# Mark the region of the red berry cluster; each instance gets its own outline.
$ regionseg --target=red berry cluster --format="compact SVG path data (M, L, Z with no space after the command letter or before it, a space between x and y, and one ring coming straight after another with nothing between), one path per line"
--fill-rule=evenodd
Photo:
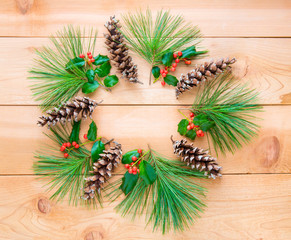
M140 172L139 168L138 167L141 162L140 159L138 162L138 158L135 156L133 156L132 159L133 163L132 161L131 164L125 164L125 168L128 169L129 174L131 174L135 175ZM141 154L142 154L142 149L138 149L138 153Z
M75 141L71 143L69 142L63 143L60 149L61 152L64 152L66 149L71 147L72 146L77 149L80 147L79 144L78 145ZM64 153L64 157L66 158L70 155L67 153L68 152ZM69 148L68 150L70 150Z
M177 63L181 62L180 61L180 59L182 59L187 65L191 64L191 61L184 58L183 60L181 57L182 57L183 53L180 51L177 53L173 53L173 57L175 58L175 61L170 68L170 71L175 72L177 66ZM160 72L163 78L165 78L167 76L168 72L168 67L165 67L165 69L161 69ZM162 86L165 86L165 81L163 81L161 82Z
M95 59L93 57L91 52L87 52L87 54L88 58L86 59L88 64L95 62ZM84 54L80 54L79 57L81 58L85 58L85 55Z
M196 132L197 137L203 137L205 135L203 131L200 128L200 126L194 124L193 121L194 117L194 113L192 111L190 114L190 120L187 127L187 130L192 130L193 128Z

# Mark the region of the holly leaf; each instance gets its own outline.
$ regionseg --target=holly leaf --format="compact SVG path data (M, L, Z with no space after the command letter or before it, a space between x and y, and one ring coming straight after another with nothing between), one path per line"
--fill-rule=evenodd
M75 121L74 120L73 126L69 139L70 143L75 142L73 141L78 142L79 140L79 134L80 130L81 120L77 122Z
M177 86L178 80L175 76L168 74L167 75L164 79L164 80L168 85Z
M88 71L87 69L86 76L87 78L89 83L93 83L94 82L95 74L94 70L90 69Z
M88 140L93 141L95 141L97 137L97 127L94 121L92 119L91 125L90 123L89 129L87 135Z
M122 179L122 185L121 183L120 188L124 193L126 195L132 191L136 184L139 177L138 174L131 174L128 172L127 171L124 175L124 177Z
M183 119L179 122L178 127L178 131L181 135L185 135L187 132L187 127L189 123L187 119Z
M158 66L154 66L152 69L152 73L155 79L157 79L160 75L160 68Z
M102 150L105 150L105 145L100 141L98 141L94 143L92 147L91 152L92 161L96 161L100 158L100 154L104 151Z
M107 56L103 55L100 55L100 54L96 57L93 58L96 60L92 63L97 66L109 61L110 60Z
M152 166L147 161L143 160L140 164L139 166L140 172L140 177L144 180L147 185L153 184L155 182L156 178L157 177L156 172Z
M84 84L82 88L82 92L86 94L92 93L93 92L99 87L99 83L95 80L91 83L90 82L84 83Z
M170 66L171 65L174 58L173 55L173 51L170 51L166 53L162 56L162 61L163 65L168 66Z
M103 77L107 76L110 72L111 68L111 65L109 61L108 61L104 63L99 67L95 69L95 73L97 73L99 77Z
M130 151L124 154L122 158L122 163L125 164L130 164L132 161L132 157L135 156L138 158L140 157L140 155L137 150L137 149Z
M81 67L85 65L85 60L82 58L77 57L73 59L69 59L71 60L66 64L65 68L66 70L70 70L76 67Z
M191 129L192 130L187 131L186 135L184 135L192 140L194 140L196 138L196 134L197 135L195 130Z
M118 81L119 81L117 76L115 75L111 75L107 76L104 80L104 85L107 87L112 87L118 83Z
M196 47L195 46L191 46L187 48L182 51L182 55L183 53L182 57L185 58L189 59L201 54L207 53L207 51L196 51Z
M215 126L215 122L213 121L209 121L202 123L200 126L201 130L205 132L209 130Z

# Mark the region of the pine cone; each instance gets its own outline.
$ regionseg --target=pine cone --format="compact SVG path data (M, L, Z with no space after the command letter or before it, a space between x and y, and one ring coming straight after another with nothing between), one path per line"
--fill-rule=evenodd
M184 139L180 141L175 141L172 139L174 151L174 153L181 157L181 161L186 162L189 167L189 164L192 169L196 169L200 171L205 171L205 175L211 178L215 179L216 177L220 177L222 176L220 172L220 170L223 168L216 163L216 159L208 155L208 152L203 150L203 149L196 147L195 148L193 144L186 144L188 140Z
M109 34L104 34L104 35L106 39L105 43L108 47L108 49L111 55L110 58L117 64L115 64L124 77L128 79L130 83L131 82L135 83L139 82L137 76L138 76L137 69L137 65L134 64L131 57L128 54L128 47L123 43L124 41L124 37L118 29L122 27L119 23L119 20L117 20L114 15L113 17L110 17L110 21L109 21L104 25L107 29Z
M53 110L47 111L48 116L41 116L37 123L38 125L43 127L47 124L48 128L51 126L53 126L59 122L64 123L67 121L71 121L72 119L75 121L79 121L78 117L81 116L81 118L86 119L88 115L91 119L91 116L96 106L99 104L87 97L75 97L75 98L72 102L68 102L60 107L61 108L56 108Z
M225 70L229 70L231 69L230 64L232 64L236 62L236 58L232 58L230 61L229 58L224 59L223 57L215 62L214 61L206 62L197 67L190 72L185 75L182 74L176 88L176 98L178 98L180 94L181 94L186 91L191 89L192 87L196 86L201 82L206 80L209 78L221 73Z
M97 162L93 163L93 176L91 176L87 178L85 178L86 182L84 189L84 194L82 198L86 200L90 198L94 198L96 190L98 195L99 194L104 183L111 177L112 173L117 166L121 162L122 156L121 144L114 142L115 146L109 148L111 149L107 150L104 150L99 159Z

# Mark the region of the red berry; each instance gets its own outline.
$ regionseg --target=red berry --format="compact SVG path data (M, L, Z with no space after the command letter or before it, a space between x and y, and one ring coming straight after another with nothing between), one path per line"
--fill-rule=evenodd
M182 52L180 50L178 53L178 56L182 57L180 56L182 56Z
M195 126L194 123L191 123L190 125L191 129L194 129Z
M137 173L140 173L140 171L141 170L137 169Z
M135 171L133 171L132 174L135 175L138 173Z
M175 59L175 62L178 63L181 61L179 59Z
M66 147L66 143L63 143L62 146Z
M72 142L72 145L75 146L77 144L74 140L74 142Z
M168 70L165 70L164 73L167 74L168 74Z
M84 134L83 138L84 136L84 139L87 139L87 134Z
M87 56L92 55L91 52L87 52Z
M66 145L66 147L71 147L71 143L67 142Z
M133 162L129 165L133 165L135 163Z
M132 158L132 161L136 161L137 159L136 155L135 157L134 155Z
M200 137L203 137L204 136L204 132L203 131L200 135Z
M188 125L187 128L187 130L191 130L192 129L190 125Z
M76 144L74 147L77 149L80 147L79 144Z
M66 148L63 146L61 146L60 151L63 151L61 152L65 151Z
M133 172L131 166L128 170L128 171L131 175Z
M163 74L164 72L164 70L162 69L160 69L160 74Z
M123 165L126 167L124 168L128 168L127 169L131 166L128 164Z
M173 66L171 69L172 73L173 72L176 70Z
M166 82L165 84L165 81L162 81L161 84L163 86L165 86Z
M168 67L166 65L165 70L168 70Z
M190 65L191 63L191 61L190 60L186 60L185 63L186 65Z
M64 157L66 158L70 155L68 153L64 153Z
M96 61L95 60L93 57L91 60L92 63Z
M201 130L197 130L196 133L198 137L200 137L203 132L204 135L203 131L200 129Z
M175 68L177 67L177 63L176 62L171 65Z
M190 114L191 119L193 116L194 118L194 113L192 111Z
M90 54L89 56L88 54L88 58L91 59L94 57Z
M140 161L137 163L140 164L142 162Z
M81 58L85 58L85 55L84 54L80 54L79 57Z
M138 153L141 154L142 153L142 149L138 149Z
M164 72L162 75L163 78L165 78L167 74Z
M175 52L173 55L174 58L177 58L177 54Z
M133 171L137 171L137 167L135 166L133 166L132 169Z

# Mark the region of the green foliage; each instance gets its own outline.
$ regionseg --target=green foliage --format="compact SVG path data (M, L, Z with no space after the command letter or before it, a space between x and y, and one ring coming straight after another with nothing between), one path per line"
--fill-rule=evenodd
M227 72L214 79L205 83L204 85L197 95L191 110L195 115L194 122L199 124L201 128L207 130L212 140L216 153L219 149L224 154L227 150L233 153L236 149L241 147L243 143L249 143L252 137L256 136L259 126L251 121L257 118L252 114L258 111L262 108L257 104L258 100L258 94L255 90L248 88L248 86L239 82Z
M140 164L139 166L140 172L140 177L144 180L147 185L153 184L155 182L157 175L156 177L156 173L152 166L147 161L143 160Z
M188 130L187 131L187 127L189 123L190 122L186 119L183 119L179 122L178 127L178 131L181 135L185 135L186 134Z
M100 66L95 69L95 74L96 72L98 76L102 78L102 77L106 77L110 72L111 68L111 65L109 61L102 63L101 66Z
M83 93L88 94L93 92L98 88L100 84L95 80L92 81L94 82L87 82L83 85L82 90Z
M72 143L73 141L78 142L79 140L79 134L80 130L81 120L80 120L77 122L74 121L73 123L73 127L69 138L69 142Z
M168 66L170 66L172 63L174 59L173 54L174 52L172 51L170 51L166 53L162 56L162 61L163 65Z
M122 163L125 164L130 164L132 161L132 157L135 156L138 158L140 157L140 154L139 154L137 149L130 151L124 154L122 158Z
M182 58L191 59L199 55L207 53L207 51L196 51L196 47L195 46L191 46L183 50L182 51Z
M175 76L168 74L167 75L164 79L164 80L168 85L177 86L178 80Z
M188 168L180 161L168 159L151 150L146 156L145 160L154 170L156 174L156 180L150 185L142 178L138 178L136 183L125 192L128 193L122 201L116 208L123 216L127 215L131 215L133 220L138 216L147 213L147 224L153 223L153 231L161 228L163 233L173 230L183 231L184 229L189 227L199 215L205 205L203 204L204 193L205 189L195 182L195 178L204 178L203 173L194 171L192 169ZM121 195L124 187L125 178L124 180L120 180L110 185L108 195L113 201ZM129 174L129 175L136 176L136 175ZM122 187L120 188L120 183Z
M93 141L95 141L97 137L97 128L96 124L92 119L91 125L90 123L89 129L87 135L88 140Z
M109 61L110 60L107 56L101 55L100 54L96 57L94 57L95 61L95 62L92 63L97 66Z
M185 22L184 18L179 15L175 16L170 14L169 11L159 11L155 19L153 18L152 13L148 8L145 14L141 11L134 14L129 13L129 14L123 16L124 23L122 28L120 30L126 39L130 48L136 52L148 62L153 65L161 63L164 54L170 51L178 51L186 45L189 44L193 45L198 43L201 36L200 31L197 27Z
M124 175L123 179L122 177L122 182L120 186L120 188L124 193L126 195L132 191L135 186L137 182L139 177L138 174L134 175L129 173L130 172L126 172Z
M152 73L155 79L159 78L160 74L160 68L158 66L154 66L152 69Z
M104 151L102 150L105 150L105 146L103 142L101 141L96 141L93 145L91 151L92 162L93 161L95 162L96 161L100 158L100 154Z
M118 83L118 77L115 75L111 75L107 76L104 80L104 85L107 87L112 87Z
M54 192L51 198L57 201L61 201L68 195L69 204L77 205L80 197L83 193L82 190L84 183L84 177L87 177L92 169L92 163L90 153L87 149L81 146L78 150L70 151L69 158L64 158L62 154L59 150L61 146L64 142L69 142L69 134L70 130L62 125L56 126L50 129L50 134L44 134L54 142L51 146L46 144L42 150L36 154L35 159L38 160L34 162L33 168L35 173L41 178L48 179L49 181L47 185L49 185L48 190ZM87 205L96 207L97 205L102 203L102 198L98 194L95 198L85 202L81 201Z

